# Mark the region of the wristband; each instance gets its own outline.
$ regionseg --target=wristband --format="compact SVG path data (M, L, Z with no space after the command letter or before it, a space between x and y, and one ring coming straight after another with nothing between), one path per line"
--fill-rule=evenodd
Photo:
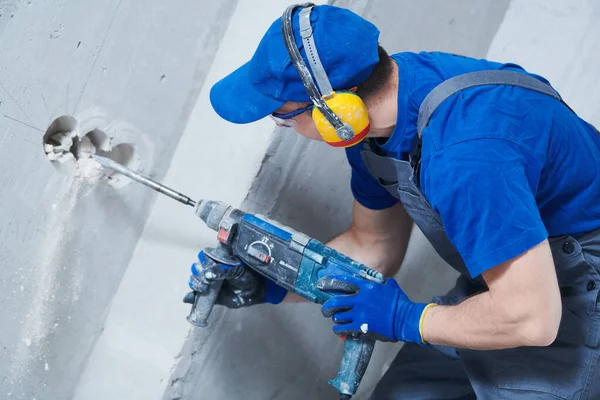
M421 339L422 344L427 345L426 341L424 340L422 326L423 326L424 318L426 311L430 308L437 305L436 303L430 303L424 308L419 321L419 331Z

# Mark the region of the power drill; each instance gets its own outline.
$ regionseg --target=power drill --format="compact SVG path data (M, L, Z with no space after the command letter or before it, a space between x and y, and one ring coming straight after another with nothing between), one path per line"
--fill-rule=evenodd
M242 263L284 288L318 304L322 304L333 296L317 288L317 281L325 275L349 275L378 282L384 282L382 274L347 257L318 241L258 214L254 215L232 207L223 202L203 200L197 202L109 159L94 155L93 158L102 165L125 175L195 209L196 215L210 228L217 232L218 246L204 250L210 262L228 265L238 265ZM328 382L338 391L341 400L349 400L356 392L368 365L376 342L370 339L347 337L344 344L344 352L336 378ZM219 293L222 281L212 281L208 291L196 294L188 320L191 324L201 327L207 326L207 321Z

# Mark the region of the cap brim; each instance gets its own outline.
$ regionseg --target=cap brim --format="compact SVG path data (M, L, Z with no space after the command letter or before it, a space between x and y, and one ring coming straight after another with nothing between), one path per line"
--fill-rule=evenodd
M252 85L248 75L249 63L246 63L235 71L218 82L211 88L210 95L210 100L213 107L217 114L226 120L235 123L242 124L254 122L268 116L282 106L286 102L271 98L257 91Z

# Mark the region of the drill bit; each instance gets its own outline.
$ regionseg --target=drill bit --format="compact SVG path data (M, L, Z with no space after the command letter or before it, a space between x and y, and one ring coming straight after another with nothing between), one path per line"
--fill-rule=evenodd
M153 189L158 192L166 195L184 204L194 207L196 206L196 202L188 197L165 186L155 181L150 178L132 170L108 158L96 155L92 155L91 157L102 166L106 168L111 169L128 177L139 183L143 184Z

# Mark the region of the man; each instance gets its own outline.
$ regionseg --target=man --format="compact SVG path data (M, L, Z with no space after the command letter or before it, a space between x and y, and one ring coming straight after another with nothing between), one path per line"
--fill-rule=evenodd
M345 148L352 171L351 185L354 201L352 226L327 245L391 277L403 262L413 222L417 224L440 255L461 274L453 291L429 304L413 303L390 277L384 284L332 276L321 279L322 290L345 289L322 306L323 314L333 319L335 333L365 334L380 340L406 343L373 393L372 399L481 399L600 398L600 311L597 305L600 259L600 134L565 105L546 80L517 66L441 53L401 53L390 56L378 44L379 31L374 25L345 9L318 5L309 15L312 38L332 90L356 92L368 109L368 136ZM318 140L326 137L311 116L315 106L285 45L279 19L267 31L251 60L215 85L210 95L216 113L234 123L250 123L271 115L279 125L291 126L301 135ZM287 293L269 281L260 278L254 287L240 291L232 281L224 284L218 302L234 309L242 304L279 303ZM306 63L314 68L316 61L308 59L299 20L300 6L292 15L295 43ZM203 263L202 257L192 269L196 276ZM340 135L340 141L324 139L333 145L345 147Z

